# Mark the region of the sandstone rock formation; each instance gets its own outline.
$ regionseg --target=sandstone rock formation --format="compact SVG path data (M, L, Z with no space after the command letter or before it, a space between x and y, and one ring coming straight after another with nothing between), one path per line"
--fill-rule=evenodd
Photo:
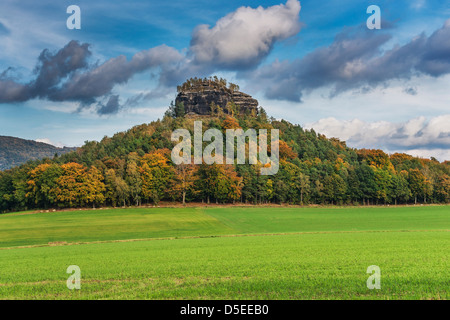
M184 109L186 114L192 114L207 115L211 114L211 105L212 103L222 109L224 113L228 113L227 104L233 102L242 113L257 109L258 105L258 101L249 95L236 90L233 84L232 89L213 81L206 81L199 81L192 85L179 87L179 92L174 103L177 105L183 103Z

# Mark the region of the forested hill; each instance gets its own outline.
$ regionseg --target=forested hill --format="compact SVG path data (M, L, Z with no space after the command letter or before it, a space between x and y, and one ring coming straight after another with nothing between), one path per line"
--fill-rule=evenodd
M268 116L252 97L238 91L238 86L215 77L206 79L191 78L178 88L176 104L172 103L162 119L148 124L140 125L101 140L89 142L75 151L54 157L61 149L40 143L5 137L0 140L0 163L6 150L8 165L13 165L30 158L50 157L42 160L34 160L8 170L0 171L0 212L38 208L56 208L156 204L161 201L235 203L339 204L349 205L427 203L450 203L450 163L414 157L406 154L387 154L381 150L348 148L345 142L319 134L312 130L307 130L284 120L280 121ZM226 129L255 129L259 135L259 129L280 129L279 148L280 160L278 173L272 175L260 175L261 164L207 165L175 165L171 158L171 151L177 143L170 139L174 130L185 128L193 135L195 120L201 120L203 129L215 128L222 132L225 140ZM210 143L204 142L203 148Z
M268 117L262 108L241 113L232 105L227 115L218 107L208 115L185 115L182 105L172 105L161 120L137 126L97 142L93 141L74 151L52 159L29 162L19 167L0 172L0 211L7 211L40 208L137 205L146 203L155 204L161 201L237 203L341 204L449 203L450 199L450 162L440 163L434 159L423 159L404 154L386 154L381 150L351 149L343 142L300 127L283 120L279 121ZM203 129L216 128L223 131L234 128L280 130L280 169L275 175L264 176L259 174L260 165L175 165L171 160L171 151L176 143L171 141L171 135L174 129L185 128L193 133L194 120L203 120Z
M0 171L23 164L29 160L42 159L48 157L53 158L55 154L60 155L74 150L74 148L59 148L45 143L6 136L0 136Z

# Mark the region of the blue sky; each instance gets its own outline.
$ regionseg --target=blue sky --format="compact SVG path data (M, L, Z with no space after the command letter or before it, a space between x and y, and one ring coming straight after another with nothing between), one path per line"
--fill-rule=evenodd
M289 0L267 1L135 1L63 1L3 0L0 4L0 134L50 142L56 145L81 146L85 140L97 140L136 125L161 118L176 94L176 85L184 81L186 77L217 75L239 84L242 90L257 98L268 114L347 141L351 147L381 148L388 152L399 151L425 157L433 156L441 160L450 160L450 93L450 1L305 1ZM367 7L373 4L380 6L382 22L381 30L367 30ZM70 30L66 28L67 7L74 4L81 8L81 30Z

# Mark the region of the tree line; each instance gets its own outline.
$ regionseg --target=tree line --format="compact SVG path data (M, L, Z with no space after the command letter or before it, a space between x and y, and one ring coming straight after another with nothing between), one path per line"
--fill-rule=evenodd
M137 205L146 204L157 204L161 201L220 203L285 203L305 205L312 204L359 205L380 204L433 203L448 203L450 199L450 163L397 153L389 155L381 150L348 148L344 142L334 138L329 139L313 130L305 130L284 120L279 121L268 117L263 108L259 108L257 115L213 114L203 120L203 129L214 128L221 130L241 128L266 129L280 129L280 167L277 174L270 176L259 175L261 164L229 165L176 165L172 163L170 154L175 142L170 141L173 129L186 128L192 132L195 117L179 116L172 112L167 112L163 119L138 126L110 137L103 138L100 142L90 141L76 151L49 159L30 161L24 165L0 172L0 212L40 208L57 208Z
M211 77L199 78L196 77L187 79L182 85L177 86L177 92L189 91L196 90L201 91L203 87L220 88L227 89L231 91L239 91L240 87L236 84L229 82L223 78L219 78L216 76L209 76Z

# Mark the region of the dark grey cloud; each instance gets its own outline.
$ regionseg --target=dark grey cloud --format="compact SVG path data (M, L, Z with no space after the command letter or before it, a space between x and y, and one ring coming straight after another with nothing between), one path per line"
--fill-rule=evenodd
M0 82L0 103L17 102L21 102L29 100L31 97L29 88L26 86L9 79L2 79Z
M311 90L329 85L334 85L333 95L340 91L345 90L345 88L354 87L355 83L363 79L363 75L356 72L367 67L363 63L369 60L379 53L379 47L387 42L391 37L386 34L382 34L376 35L364 32L359 34L339 34L330 46L316 50L302 58L291 61L277 61L267 66L262 67L254 71L241 73L241 77L253 79L256 84L265 91L267 97L271 99L278 99L294 101L301 101L303 93ZM359 79L355 78L356 75Z
M449 73L450 73L450 19L448 19L442 28L433 33L425 42L422 48L422 56L416 67L420 71L435 77Z
M26 84L22 84L8 74L9 68L3 72L0 78L0 103L23 102L35 98L46 98L51 97L54 92L58 91L61 82L70 77L79 69L83 69L87 67L87 60L91 54L88 44L81 44L76 41L70 41L65 47L61 49L54 55L48 49L43 50L38 58L38 62L33 72L35 76L33 80Z
M89 59L92 54L89 48L89 44L81 44L77 41L73 40L55 54L46 49L39 55L37 65L33 72L35 76L33 80L25 84L20 83L9 75L9 68L0 74L0 103L7 103L22 102L36 98L54 101L71 101L80 103L80 110L97 102L99 114L110 114L116 112L120 109L118 103L118 96L111 94L114 86L125 83L136 74L158 66L164 70L169 65L183 59L182 55L174 49L164 45L139 52L128 61L126 57L122 55L108 60L101 64L89 64ZM104 105L96 101L100 98L109 96L109 101Z
M295 101L301 101L303 94L318 88L331 87L331 97L348 90L355 89L373 88L377 86L387 86L390 80L397 79L410 79L413 75L424 74L435 77L450 73L450 19L445 22L444 26L428 37L422 34L402 46L397 46L390 50L382 51L382 47L392 37L387 34L364 30L354 33L342 33L338 35L330 46L318 49L302 58L291 61L276 62L253 71L239 73L241 77L252 80L256 89L265 90L267 98ZM409 90L410 95L415 91Z
M106 104L99 104L98 113L98 114L105 115L115 114L119 111L120 107L119 99L119 95L111 95L108 100Z
M150 69L154 67L160 67L164 69L170 64L180 60L184 57L174 49L164 45L144 51L139 52L128 61L123 55L110 59L101 65L82 73L77 73L56 92L49 97L53 100L58 101L68 100L75 101L83 101L87 102L91 99L110 94L115 85L126 83L130 78L136 74Z
M76 41L70 41L67 45L55 54L53 54L47 49L43 50L38 59L38 64L35 69L36 79L29 84L32 97L47 98L55 102L54 96L60 91L61 82L65 80L68 76L73 77L76 71L82 69L86 69L88 66L88 59L91 55L91 52L87 43L81 44Z

